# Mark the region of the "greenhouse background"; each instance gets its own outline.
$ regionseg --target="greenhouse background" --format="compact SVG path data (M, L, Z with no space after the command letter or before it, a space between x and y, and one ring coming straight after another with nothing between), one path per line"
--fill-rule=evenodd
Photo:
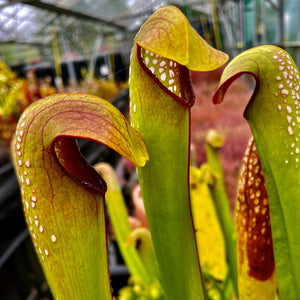
M79 92L91 94L107 99L127 116L129 103L128 81L130 54L134 38L141 26L155 10L164 5L174 5L182 11L196 31L212 46L227 53L231 59L247 49L264 44L273 44L285 49L293 58L300 68L300 0L294 0L143 0L0 0L0 299L53 299L34 251L33 246L24 219L18 183L14 173L10 155L10 140L15 130L18 118L26 106L40 98L58 92ZM222 69L210 72L190 72L196 96L196 101L191 114L192 142L191 153L192 163L199 167L205 162L205 134L212 128L217 129L225 138L225 144L220 152L226 177L225 181L230 203L231 213L234 214L234 208L237 180L242 159L251 133L242 116L245 106L239 98L249 99L253 91L253 82L247 77L241 79L230 93L229 99L223 107L213 107L211 100L221 74ZM104 146L89 141L79 140L80 150L91 165L104 160L109 162L122 178L122 190L131 210L131 193L137 178L132 166ZM110 269L112 276L112 286L116 292L127 284L129 273L122 259L113 237L108 249ZM148 221L139 219L144 226ZM18 103L13 100L18 97Z
M63 1L0 1L0 57L8 65L16 69L34 62L40 62L47 63L53 67L56 61L66 62L73 61L86 61L92 68L96 56L106 56L118 53L123 57L124 64L128 66L128 54L131 48L133 38L141 25L158 7L169 4L178 6L185 14L194 27L209 43L226 52L232 57L242 51L251 47L263 44L274 44L288 49L299 66L300 61L299 46L300 41L299 20L300 9L298 0L262 0L228 1L224 0L198 1L154 1L133 0L129 1L71 1L65 0ZM74 80L74 74L69 67L69 76ZM109 72L113 73L111 67Z

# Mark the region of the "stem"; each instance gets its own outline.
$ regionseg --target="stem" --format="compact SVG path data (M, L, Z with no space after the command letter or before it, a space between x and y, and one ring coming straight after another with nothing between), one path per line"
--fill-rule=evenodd
M210 187L211 194L215 205L216 210L223 233L226 246L226 251L230 275L231 275L233 287L236 294L238 296L237 273L236 244L234 237L233 225L231 215L230 213L229 200L226 192L223 175L219 152L219 148L222 144L222 140L215 131L210 131L207 136L206 141L206 154L208 163L216 175L217 179L214 185Z
M118 180L115 173L113 169L109 164L104 163L100 163L95 166L99 171L101 175L107 184L107 191L105 196L109 214L116 236L117 242L123 258L131 274L137 276L143 280L144 282L148 284L154 281L155 277L150 273L147 270L137 250L134 245L126 246L125 243L132 230L129 223L127 211L123 196L121 192Z

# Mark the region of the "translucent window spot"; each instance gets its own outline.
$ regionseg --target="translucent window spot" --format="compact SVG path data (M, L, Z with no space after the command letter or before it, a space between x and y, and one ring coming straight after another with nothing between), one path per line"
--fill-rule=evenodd
M263 201L263 205L267 206L268 205L268 201L267 198L264 198Z
M290 114L292 112L292 108L288 105L286 107L286 111Z
M288 132L291 136L292 135L294 134L293 130L291 126L289 126L288 128Z
M57 239L55 235L53 233L51 236L51 240L52 242L56 242Z
M160 66L163 67L167 64L166 63L163 59L160 63ZM171 64L171 61L170 62Z
M286 89L282 89L281 93L283 96L287 96L289 93L290 92Z

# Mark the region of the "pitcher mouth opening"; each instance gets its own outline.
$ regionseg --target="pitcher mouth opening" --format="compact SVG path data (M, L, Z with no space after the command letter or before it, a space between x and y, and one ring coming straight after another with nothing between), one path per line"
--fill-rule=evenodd
M51 148L51 153L56 163L61 170L68 176L76 182L86 189L90 190L91 192L100 194L103 196L105 195L107 188L106 183L98 172L91 166L89 164L81 153L77 144L76 138L62 135L57 137L52 141Z
M192 107L195 101L195 96L191 80L190 72L188 68L170 59L161 56L143 48L137 45L137 55L138 61L141 66L144 70L154 81L157 85L178 102L187 107Z

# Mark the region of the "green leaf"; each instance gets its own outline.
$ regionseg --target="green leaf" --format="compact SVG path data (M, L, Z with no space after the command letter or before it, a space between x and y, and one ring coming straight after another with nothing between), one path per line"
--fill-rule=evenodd
M188 67L199 70L205 70L217 68L226 62L227 55L212 48L198 36L188 23L183 15L176 7L167 6L159 9L151 16L141 28L137 36L132 51L130 83L131 103L131 120L132 124L142 136L149 152L149 161L144 168L138 168L138 173L142 194L163 288L168 299L203 299L204 295L193 227L189 195L189 170L190 108L193 104L195 99L190 79Z
M148 157L147 151L141 138L135 130L131 128L123 115L114 107L104 100L93 96L69 93L70 94L57 94L37 101L25 111L19 120L13 145L13 152L15 168L20 184L25 216L36 250L53 294L55 298L64 299L112 299L111 294L107 261L106 234L104 207L104 201L103 197L106 190L106 184L94 168L89 165L80 153L75 138L85 138L100 142L112 148L136 164L143 165Z
M290 55L278 47L266 45L254 48L244 52L231 61L222 74L220 85L213 99L214 103L220 103L223 99L225 92L234 80L245 73L251 74L256 79L256 88L246 108L244 115L251 127L263 169L269 202L276 270L279 289L279 296L284 299L300 299L300 293L300 212L300 169L299 161L300 157L299 102L299 72Z

